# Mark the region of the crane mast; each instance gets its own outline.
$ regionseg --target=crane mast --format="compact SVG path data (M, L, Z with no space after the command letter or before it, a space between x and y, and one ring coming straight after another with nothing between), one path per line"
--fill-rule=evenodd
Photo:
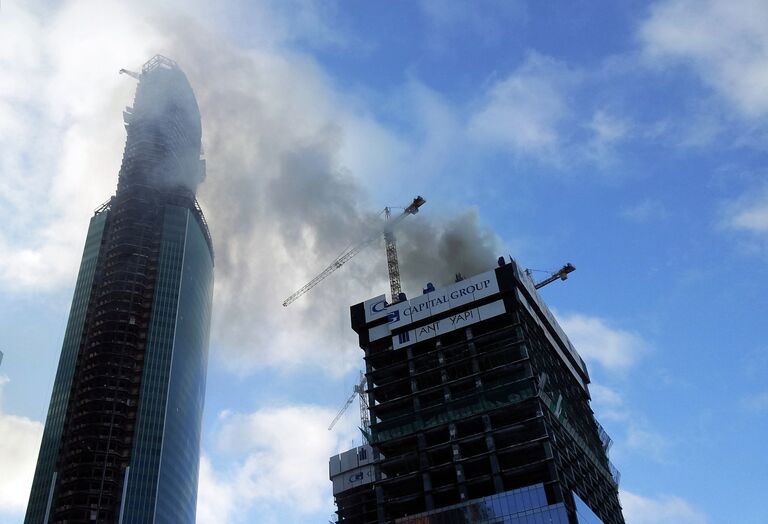
M401 286L396 241L394 233L388 226L384 232L385 245L386 249L388 271L391 295L391 303L399 302L399 298L401 291ZM391 217L391 212L389 207L385 207L385 218L388 222Z
M388 272L390 284L391 298L391 303L395 303L400 302L401 286L398 257L397 253L396 240L394 233L394 225L408 215L418 213L418 208L426 202L421 196L417 196L413 201L396 220L396 223L391 223L391 210L388 206L384 209L385 217L387 223L385 227L384 235L387 259Z

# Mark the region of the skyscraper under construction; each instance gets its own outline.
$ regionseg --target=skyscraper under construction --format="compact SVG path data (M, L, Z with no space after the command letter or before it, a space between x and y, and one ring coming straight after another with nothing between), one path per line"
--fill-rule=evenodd
M594 417L589 405L589 376L585 364L538 293L531 279L515 262L500 258L498 268L437 290L430 283L420 297L389 304L382 295L351 307L352 328L357 332L366 366L364 400L369 407L370 425L365 431L368 444L330 458L330 471L339 522L358 524L492 524L624 524L618 497L618 473L607 458L610 440Z
M213 283L213 250L209 230L194 194L205 175L205 164L201 156L201 122L197 104L187 77L172 60L156 55L137 73L124 71L138 80L134 104L124 112L127 138L115 196L96 211L90 223L56 375L25 521L30 524L75 522L130 523L195 523L199 453Z

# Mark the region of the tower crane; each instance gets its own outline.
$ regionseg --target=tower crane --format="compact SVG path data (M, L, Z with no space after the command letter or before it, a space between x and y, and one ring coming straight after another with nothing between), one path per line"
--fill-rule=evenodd
M389 276L393 303L399 301L400 289L400 279L394 233L394 229L403 219L409 215L418 213L419 208L427 201L418 195L409 206L405 208L401 214L392 219L390 208L385 208L384 212L387 219L384 230L384 234L386 246ZM361 251L368 245L380 237L380 231L346 250L338 257L324 270L283 302L283 306L286 307L310 290L338 269Z
M360 407L360 411L361 429L364 435L369 434L370 421L368 409L368 404L365 395L365 387L367 380L361 370L359 383L354 386L352 395L347 400L343 406L339 411L331 423L328 428L330 432L357 396L359 397Z
M561 269L556 272L552 273L549 277L542 281L534 284L535 289L539 289L559 279L564 281L568 278L568 274L572 272L576 269L572 264L566 263ZM531 273L531 270L526 270L526 272L530 277Z

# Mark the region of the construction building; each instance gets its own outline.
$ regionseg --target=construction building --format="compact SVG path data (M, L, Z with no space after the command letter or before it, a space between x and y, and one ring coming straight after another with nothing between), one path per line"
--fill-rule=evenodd
M594 417L589 404L589 376L585 364L545 304L529 276L513 261L500 260L498 268L437 290L430 283L422 296L389 304L382 295L351 307L352 327L358 335L365 361L364 402L369 407L370 425L363 428L368 444L329 459L338 522L358 524L497 523L624 524L618 497L618 474L607 458L611 441Z
M201 425L205 389L213 281L213 253L211 237L194 192L205 175L205 164L201 157L201 120L195 97L186 76L173 61L158 55L145 64L140 73L122 71L139 81L133 106L124 112L127 136L116 194L95 212L88 231L56 375L25 520L27 524L88 522L111 523L195 523Z

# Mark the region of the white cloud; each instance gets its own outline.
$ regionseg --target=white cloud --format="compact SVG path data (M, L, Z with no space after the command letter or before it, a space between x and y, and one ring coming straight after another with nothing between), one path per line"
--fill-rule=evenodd
M449 37L457 32L469 33L471 37L477 39L486 44L497 43L501 36L511 28L527 21L527 12L525 3L518 0L487 0L483 5L483 9L478 9L476 4L470 0L456 0L449 2L445 2L437 0L419 0L418 5L420 10L434 30L428 34L428 43L435 49L442 51L448 51L452 42Z
M2 409L3 388L9 381L7 377L0 375L0 466L2 470L0 477L0 513L7 514L17 514L20 518L25 511L31 487L42 435L43 425L39 422L27 418L4 413Z
M85 1L69 4L55 12L28 11L14 2L4 2L0 25L0 66L3 72L0 89L0 135L0 218L4 225L0 238L0 283L11 289L49 289L63 282L73 281L88 219L94 209L106 199L117 183L114 176L104 176L118 171L124 133L119 115L122 107L131 101L132 83L116 73L121 67L138 62L156 47L161 35L146 33L125 5L106 2ZM81 30L87 19L88 31Z
M623 445L627 447L628 450L649 458L659 463L666 463L669 458L669 452L673 443L667 436L646 427L644 421L640 420L633 420L625 419L626 427L626 432Z
M658 200L649 198L641 201L635 204L625 208L620 213L622 217L632 222L639 223L644 223L666 219L668 212L664 204Z
M411 80L407 86L404 110L413 115L417 128L414 133L420 140L417 148L410 152L410 157L402 164L409 166L404 182L417 173L422 180L429 185L431 192L445 183L444 173L455 169L455 153L466 147L467 139L465 131L465 123L461 117L459 109L443 96L443 94L416 80ZM391 173L381 179L391 179Z
M338 29L345 23L339 15L337 2L332 0L319 4L311 0L264 0L259 2L242 1L248 12L249 38L253 38L260 45L271 45L294 42L307 45L314 48L329 48L343 47L348 44L344 31ZM242 16L242 10L232 8L228 3L224 9L228 12L227 17Z
M740 249L749 254L763 254L768 253L768 184L752 188L741 195L725 203L721 209L721 217L718 226L722 229L732 233Z
M588 362L597 364L609 372L624 372L630 369L648 349L648 343L638 334L610 326L606 320L599 317L574 313L557 316L564 330L572 340L578 351Z
M603 109L595 112L590 122L587 127L593 132L593 142L602 145L608 145L620 141L626 137L631 128L630 124L624 119L615 114Z
M203 454L200 460L196 521L202 524L224 522L230 522L233 514L238 506L237 494L231 483L217 473L213 467L207 455Z
M706 524L708 520L705 514L685 500L679 497L670 495L661 495L652 498L639 495L630 491L620 490L620 497L626 522L628 524Z
M547 153L555 153L561 142L559 124L569 112L565 91L573 75L564 64L539 54L531 53L520 67L507 77L494 83L488 90L481 105L469 120L469 135L479 141L506 148L516 153L527 155Z
M634 123L632 119L618 108L604 105L588 90L603 81L598 71L581 68L534 51L529 51L523 63L508 75L495 78L470 107L466 128L466 139L468 144L494 147L518 157L531 158L562 170L584 164L605 171L621 159L620 150L629 140L644 135L643 127Z
M583 145L578 146L568 155L573 155L578 152L588 161L604 169L614 164L619 160L618 149L620 145L628 139L634 127L628 118L614 111L603 108L594 111L591 120L584 126L590 134Z
M768 189L756 193L752 193L743 197L737 201L732 203L728 208L726 219L726 225L733 229L751 233L762 234L768 233Z
M593 383L589 385L590 392L592 399L592 403L598 407L607 408L620 408L623 404L623 400L620 394L615 390L609 387L599 384Z
M768 90L764 89L768 81L768 4L762 0L660 0L652 6L650 15L640 28L639 34L645 55L653 64L681 63L690 65L698 74L702 80L728 101L745 116L755 118L768 114Z
M563 315L557 315L559 321L580 354L590 365L597 364L610 375L624 377L631 368L635 366L641 357L648 352L649 344L638 334L613 327L603 318L574 313ZM668 437L653 429L646 417L632 409L617 390L599 383L591 383L589 387L597 419L612 423L618 431L613 437L615 442L614 453L620 455L626 452L639 453L658 462L666 462L672 442Z
M331 455L347 449L355 437L360 444L359 432L351 425L340 424L331 432L326 429L335 413L330 409L312 405L291 405L277 408L265 408L249 414L225 412L220 417L221 428L216 438L216 451L224 464L218 471L212 466L210 457L204 457L201 463L200 495L198 505L198 520L201 524L225 522L252 522L248 515L259 515L259 522L269 522L279 514L284 522L296 517L314 514L330 515L333 510L330 482L328 478L328 460Z
M750 395L742 399L742 406L748 411L759 414L768 413L768 391L761 392Z
M741 210L731 218L731 225L735 228L750 231L762 233L768 232L768 202L760 202L746 209Z
M592 399L592 406L599 421L607 422L614 426L616 433L612 437L616 445L613 449L615 455L620 456L627 452L636 453L660 463L667 461L669 451L673 443L669 438L651 428L647 418L627 405L619 392L609 387L592 382L589 386Z

